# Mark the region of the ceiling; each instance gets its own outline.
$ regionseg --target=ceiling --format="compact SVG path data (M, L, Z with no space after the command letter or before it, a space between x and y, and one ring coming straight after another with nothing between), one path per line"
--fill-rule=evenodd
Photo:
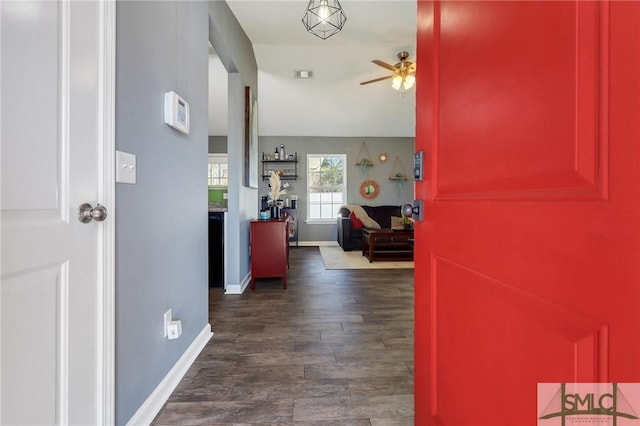
M259 134L265 136L366 136L411 137L415 136L415 87L402 96L391 87L391 80L360 86L360 82L388 75L390 71L371 63L374 58L392 64L398 62L396 55L401 50L409 51L411 61L415 60L416 0L340 0L347 18L343 31L325 40L307 33L301 21L307 0L225 0L253 44L258 67ZM226 102L226 76L217 75L226 72L216 57L210 60L214 75L209 82L213 92L225 92L212 95L210 110L213 114L210 124L210 135L226 135L226 106L215 106L216 99ZM295 70L313 70L313 79L295 79Z

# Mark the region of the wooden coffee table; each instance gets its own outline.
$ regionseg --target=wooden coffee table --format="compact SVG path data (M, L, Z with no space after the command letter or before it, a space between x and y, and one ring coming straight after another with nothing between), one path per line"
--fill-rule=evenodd
M413 261L413 242L414 234L413 230L370 229L363 228L362 253L371 263L375 260Z

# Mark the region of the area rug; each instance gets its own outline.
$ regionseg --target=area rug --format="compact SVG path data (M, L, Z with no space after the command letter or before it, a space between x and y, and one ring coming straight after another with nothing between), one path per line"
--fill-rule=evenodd
M325 268L329 270L338 269L409 269L414 267L414 261L376 261L369 263L368 259L363 256L361 250L344 252L340 246L321 246L319 248Z

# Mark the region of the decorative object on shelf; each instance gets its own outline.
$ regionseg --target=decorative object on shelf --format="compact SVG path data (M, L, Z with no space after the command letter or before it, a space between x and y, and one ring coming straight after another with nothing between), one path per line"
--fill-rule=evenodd
M362 158L360 161L359 165L360 165L362 175L365 176L368 174L368 167L370 167L374 165L366 158Z
M379 186L377 182L369 179L361 183L360 189L360 193L362 197L369 200L377 197L380 191Z
M266 152L262 152L262 161L270 161L297 162L297 151L293 154L284 154L284 144L279 147L275 148L274 153Z
M393 72L393 74L383 77L381 77L360 83L362 85L390 79L392 79L392 87L400 92L401 96L406 91L412 88L415 83L415 79L416 63L408 61L409 53L405 51L397 53L397 56L400 61L394 65L378 60L372 60L371 62Z
M270 210L261 210L259 214L260 220L267 220L271 218L271 214Z
M270 206L270 215L271 219L280 219L281 213L281 207L276 204Z
M381 163L385 163L388 159L388 157L389 157L387 153L380 153L378 157L378 159Z
M281 195L286 194L286 189L282 189L280 177L277 172L271 171L270 172L269 184L270 188L269 197L270 197L271 217L277 220L280 216L280 209L282 206L282 200L279 199ZM287 186L289 184L284 184Z
M356 158L358 159L357 166L360 166L362 175L367 176L368 175L369 167L373 167L374 165L373 161L371 160L371 156L365 142L363 141L357 154Z
M308 32L324 40L341 31L345 23L347 18L338 0L310 0L308 4L302 19L303 24Z
M296 218L297 214L296 209L292 208L284 207L282 210L282 214L281 219L287 223L287 231L289 243L291 245L298 246L298 231L297 220Z
M258 109L256 97L253 94L250 87L246 85L245 90L245 159L244 164L245 168L244 172L245 186L252 188L258 188L258 124L257 119Z
M395 160L389 180L394 181L398 195L402 195L404 185L409 179L399 156L396 156Z

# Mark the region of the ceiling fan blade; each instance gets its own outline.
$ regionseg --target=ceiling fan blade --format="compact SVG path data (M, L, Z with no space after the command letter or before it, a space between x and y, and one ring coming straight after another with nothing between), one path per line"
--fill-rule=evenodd
M384 68L394 72L396 71L396 67L393 66L389 64L379 60L372 60L371 62Z
M393 75L389 75L391 76L387 76L374 79L359 83L361 84L359 85L363 85L372 83L376 82L393 78Z

